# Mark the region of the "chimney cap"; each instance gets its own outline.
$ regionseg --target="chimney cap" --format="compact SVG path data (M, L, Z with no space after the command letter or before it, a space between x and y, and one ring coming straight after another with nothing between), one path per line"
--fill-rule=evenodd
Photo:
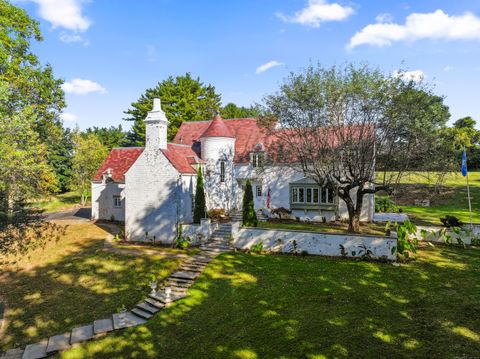
M152 110L148 112L145 122L150 122L154 123L159 122L164 122L168 123L168 119L166 118L165 113L162 109L161 106L161 102L160 98L157 97L153 99L153 106Z

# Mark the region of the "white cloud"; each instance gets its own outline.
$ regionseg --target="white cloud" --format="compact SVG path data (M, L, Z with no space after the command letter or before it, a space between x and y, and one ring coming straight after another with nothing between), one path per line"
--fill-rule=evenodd
M73 34L64 32L62 32L59 37L62 42L69 43L80 43L84 45L84 46L88 46L90 43L88 40L81 36L77 34Z
M273 60L272 60L258 67L257 68L255 72L256 74L260 74L272 68L283 65L283 63Z
M454 68L453 66L447 65L443 68L443 71L448 72L448 71L452 71Z
M405 24L386 23L380 22L368 25L358 32L351 38L347 48L353 48L360 45L389 46L394 42L401 41L407 41L411 42L422 39L470 40L480 40L480 18L469 11L457 16L453 15L451 16L439 9L434 12L430 13L412 13L406 19Z
M405 71L400 71L398 70L394 72L394 76L397 77L401 78L406 81L409 81L420 82L426 78L426 74L421 70Z
M391 14L387 13L382 13L376 16L376 21L379 23L389 23L393 22L393 17Z
M354 13L354 9L350 7L341 5L337 3L329 3L325 0L309 0L308 5L301 10L296 12L293 16L287 16L281 13L277 13L277 16L284 22L296 23L311 27L319 27L322 22L335 21L341 21L346 19Z
M70 122L74 122L78 121L79 117L77 115L70 113L62 113L60 116L60 117L63 121Z
M82 0L30 0L39 5L39 15L45 20L51 23L54 28L61 27L76 32L83 32L87 30L91 24L90 20L82 14Z
M78 95L85 95L91 93L98 93L103 94L107 93L106 89L99 84L93 81L86 79L79 79L77 78L66 82L62 84L62 88L66 93L70 93Z

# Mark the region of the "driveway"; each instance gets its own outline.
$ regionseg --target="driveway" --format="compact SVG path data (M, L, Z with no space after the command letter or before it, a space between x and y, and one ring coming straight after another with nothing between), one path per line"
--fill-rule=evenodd
M77 208L65 211L55 212L45 214L45 219L49 221L52 220L65 220L79 222L89 222L91 217L91 207L80 207L82 208Z

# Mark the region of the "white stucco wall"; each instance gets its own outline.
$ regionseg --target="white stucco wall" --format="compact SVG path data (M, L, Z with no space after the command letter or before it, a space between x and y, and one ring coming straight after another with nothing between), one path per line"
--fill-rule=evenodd
M206 204L208 209L222 208L229 212L232 208L234 200L234 177L233 162L235 139L223 137L208 137L206 138L201 138L201 156L206 162L204 174L204 185L206 197ZM220 182L220 162L225 160L225 182Z
M262 242L264 250L287 253L291 253L296 249L293 243L295 240L297 253L305 251L312 255L362 257L367 249L372 252L372 257L378 259L396 260L395 250L398 243L395 238L371 236L365 235L331 234L311 232L278 230L251 228L232 228L233 244L237 249L249 249L251 246Z
M113 182L106 183L102 182L92 182L91 186L92 192L92 219L97 220L110 220L125 221L125 184ZM121 207L114 207L114 196L121 196Z
M250 179L253 186L255 209L266 208L267 193L269 186L271 191L271 208L280 208L278 207L290 208L290 183L295 182L304 178L303 174L287 166L268 166L261 170L254 168L250 164L234 165L234 174L236 179L241 179L244 183L246 179ZM336 212L329 210L292 210L292 216L313 221L321 221L324 216L328 222L336 219ZM361 220L364 221L371 221L374 213L374 194L364 195ZM243 194L243 190L236 180L234 186L235 208L241 209L242 204ZM345 202L337 197L338 203L338 215L343 219L348 219L348 214ZM263 195L260 199L256 197L255 188L258 184L262 184ZM351 190L354 199L355 201L355 190Z
M183 178L170 163L160 150L146 149L126 173L126 184L125 188L126 208L125 232L128 240L141 241L151 241L155 236L155 242L170 243L175 239L177 219L180 223L187 207L191 205L191 198L184 191L188 180Z

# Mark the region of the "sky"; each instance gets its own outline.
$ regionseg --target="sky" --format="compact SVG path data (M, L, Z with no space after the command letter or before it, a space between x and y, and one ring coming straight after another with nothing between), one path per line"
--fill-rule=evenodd
M63 79L67 105L62 116L67 127L115 126L119 124L128 129L131 123L123 120L124 113L143 92L169 76L183 75L187 72L214 86L221 95L223 104L230 102L247 106L262 100L263 96L276 91L284 78L292 71L296 72L312 63L327 66L366 62L393 74L401 68L407 70L406 76L417 81L421 78L434 86L434 93L444 96L452 115L452 121L464 116L471 116L480 123L480 0L425 0L419 1L369 0L157 0L13 0L14 4L25 9L29 15L39 21L44 41L33 44L33 50L44 64L51 63L55 76Z

